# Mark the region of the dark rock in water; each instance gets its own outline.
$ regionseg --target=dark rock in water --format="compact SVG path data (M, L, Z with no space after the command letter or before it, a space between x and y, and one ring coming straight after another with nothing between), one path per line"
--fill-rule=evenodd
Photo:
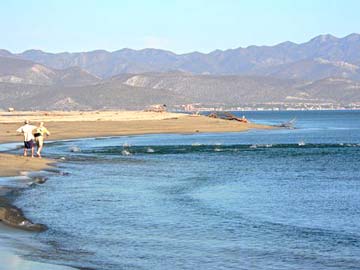
M70 152L81 152L81 149L79 147L75 146L74 146L70 148Z
M44 170L51 173L53 173L58 174L62 172L58 169L54 168L48 168Z
M46 225L40 224L35 224L25 217L21 209L11 205L7 205L3 206L0 206L0 221L1 221L5 224L13 227L25 230L39 232L45 231L47 229Z
M49 179L46 177L41 176L37 176L32 178L34 182L34 183L39 184L43 184Z
M49 169L46 169L46 171L52 173L57 174L62 176L66 176L71 175L67 172L64 172L58 169L51 168L47 168Z

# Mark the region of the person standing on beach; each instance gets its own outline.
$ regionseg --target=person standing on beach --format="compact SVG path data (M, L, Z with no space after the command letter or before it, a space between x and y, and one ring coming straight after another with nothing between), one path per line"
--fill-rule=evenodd
M19 133L22 133L24 136L24 156L27 156L27 151L31 149L31 157L34 157L34 139L33 130L37 127L29 124L31 123L27 120L25 120L24 125L17 129L18 134Z
M45 127L43 122L40 122L40 124L38 128L36 130L35 135L34 133L35 140L37 147L37 151L36 153L39 158L41 158L41 152L43 148L44 140L44 136L50 136L50 133L46 127Z

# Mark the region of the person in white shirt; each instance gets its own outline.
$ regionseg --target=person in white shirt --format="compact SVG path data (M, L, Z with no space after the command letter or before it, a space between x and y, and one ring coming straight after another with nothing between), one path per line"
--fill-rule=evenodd
M27 120L23 123L25 124L18 129L17 130L18 133L22 133L24 136L24 156L27 156L27 151L31 149L31 157L34 157L34 145L35 147L34 139L33 130L37 128L37 127L29 124L31 123Z

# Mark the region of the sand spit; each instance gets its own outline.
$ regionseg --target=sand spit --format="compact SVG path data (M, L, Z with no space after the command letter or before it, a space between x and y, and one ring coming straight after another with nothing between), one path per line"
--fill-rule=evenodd
M186 133L209 132L239 132L251 129L269 129L274 128L269 126L251 123L242 123L235 121L230 121L219 119L215 119L204 116L192 116L185 114L144 112L136 111L132 112L126 111L110 112L107 111L103 112L28 112L0 113L0 143L17 141L21 142L22 138L16 134L15 130L20 126L25 119L31 120L34 125L43 120L52 134L51 139L52 140L110 136L133 135L167 133Z

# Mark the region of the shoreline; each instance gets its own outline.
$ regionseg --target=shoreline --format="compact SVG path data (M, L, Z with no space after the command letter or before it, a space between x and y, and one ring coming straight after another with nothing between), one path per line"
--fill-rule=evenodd
M0 113L0 144L9 143L22 143L22 137L14 131L23 124L22 123L26 118L35 124L44 120L46 127L50 130L52 134L50 138L52 141L89 138L120 136L142 135L151 134L183 134L233 132L241 132L253 129L273 129L277 127L252 123L242 123L234 121L210 118L205 116L195 116L183 114L171 113L131 112L71 112L61 113L57 112L49 113L27 112L22 112L18 114L6 113ZM46 146L45 148L45 158L40 161L36 158L23 158L19 152L19 156L4 154L0 151L0 177L15 176L21 171L36 171L47 168L49 163L54 162L46 158ZM12 163L12 167L8 167L8 163Z
M21 190L45 183L48 175L46 171L40 170L42 171L24 172L19 176L14 176L0 177L0 217L3 218L3 214L8 213L9 222L4 222L4 220L0 220L0 261L3 263L1 269L6 270L31 270L29 269L44 270L50 269L57 270L73 270L79 268L63 265L46 263L24 259L21 255L18 255L20 250L17 246L23 242L27 243L28 239L27 234L35 232L38 233L48 229L46 225L35 223L25 217L21 209L14 205L14 201L21 195ZM12 186L7 185L8 181L22 182L20 185ZM11 224L11 222L15 222L15 224ZM52 172L50 167L49 172Z
M53 141L77 139L119 136L144 135L149 134L185 134L231 132L240 132L247 131L251 129L274 129L274 127L265 125L250 123L242 123L219 119L215 119L204 116L193 116L184 114L170 113L122 112L69 112L65 113L57 112L48 112L44 113L34 112L22 112L18 114L10 113L0 113L0 144L17 142L21 143L22 136L16 136L15 130L20 126L25 119L29 119L34 123L44 121L46 126L53 135L49 138ZM18 155L10 154L3 151L0 154L0 178L15 177L19 175L22 171L33 172L49 169L48 168L57 161L49 159L27 158ZM13 199L9 199L9 194L17 188L4 188L0 183L0 222L16 228L40 232L47 229L46 225L33 223L23 215L22 210L12 204ZM21 259L10 252L11 255L16 256L17 259L27 263L35 269L36 265ZM40 181L36 184L42 184L47 180L43 181L39 177ZM69 268L64 266L64 270ZM5 250L5 254L9 252ZM0 252L0 256L4 253ZM9 258L9 254L5 258Z
M20 175L23 171L27 172L40 171L48 168L56 161L49 159L44 158L40 159L35 157L34 158L21 156L20 154L18 155L3 153L0 152L0 177L10 177ZM11 163L11 166L6 165Z

